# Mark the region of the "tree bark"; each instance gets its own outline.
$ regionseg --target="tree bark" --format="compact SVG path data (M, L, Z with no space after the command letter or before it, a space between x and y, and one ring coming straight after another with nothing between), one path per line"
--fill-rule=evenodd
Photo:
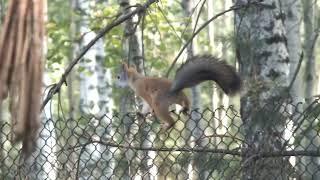
M305 63L306 61L304 79L306 83L305 88L306 107L314 100L313 95L315 95L315 90L317 86L316 68L315 55L315 50L316 42L318 38L318 32L317 28L315 11L316 9L316 5L315 1L303 0L303 6L304 38L304 43ZM319 120L315 120L313 121L309 120L303 123L301 127L300 135L301 139L299 148L301 148L305 150L316 151L320 145L320 139L317 132ZM320 173L318 170L319 164L319 158L305 157L301 157L298 162L299 172L303 173L303 179L320 179ZM302 89L304 86L300 86L300 89Z
M29 158L24 161L23 171L28 178L33 179L46 180L44 179L54 180L57 178L58 172L57 168L60 161L57 158L55 153L58 147L57 140L56 132L54 124L51 112L50 106L46 106L43 111L41 118L42 125L40 129L39 137L36 143L37 148L36 149ZM45 76L44 77L45 88L46 87L51 84L49 77ZM45 92L45 94L49 92Z
M77 142L77 138L75 136L73 132L77 125L75 118L76 113L75 109L77 101L75 101L74 91L75 87L73 82L75 81L74 74L72 71L67 78L67 86L68 108L68 114L65 131L61 131L62 135L59 139L63 139L63 141L64 147L60 147L67 151L64 154L59 156L59 159L61 170L58 171L58 179L62 179L69 176L69 179L75 179L76 175L76 167L77 153L71 147L75 146ZM79 34L79 21L76 22L75 18L74 13L79 7L78 0L70 0L69 3L71 9L71 13L69 14L70 18L70 22L69 37L72 43L72 45L69 51L69 63L75 57L76 53L79 49L79 44L74 40L77 38L76 35Z
M30 157L25 160L22 168L25 172L27 177L31 179L37 179L42 180L47 179L52 180L56 179L58 171L57 170L58 164L57 157L55 153L58 145L57 142L57 138L54 124L51 111L51 106L46 106L43 111L41 115L41 125L38 137L35 144L37 147ZM52 84L48 76L46 70L43 74L43 83L46 85L42 87L43 95L49 93L45 91L48 86ZM47 11L47 1L43 1L43 14L44 22L47 22L48 18ZM47 49L47 37L44 37L42 44L43 49L46 53Z
M134 121L133 117L128 117L127 114L131 109L135 109L127 106L128 102L134 99L132 96L130 98L126 97L122 97L121 102L121 107L121 115L124 119L124 131L127 144L132 144L133 140L137 146L144 147L151 146L155 136L152 131L147 131L147 126L144 119L138 116L137 115L138 123L133 123ZM143 74L142 68L142 63L143 59L141 51L141 42L138 37L138 33L139 28L135 26L132 17L125 21L124 34L125 38L124 47L124 51L129 64L134 64L138 72ZM149 170L147 165L148 161L154 162L154 160L148 157L152 157L148 155L151 152L143 151L135 152L132 150L126 150L126 152L122 152L127 156L126 162L124 162L125 166L130 166L124 174L128 177L133 178L131 177L137 176L143 179L148 179L152 178ZM119 0L119 2L121 9L124 14L130 12L130 0ZM140 167L133 167L134 163L132 164L127 164L127 162L132 162L133 160L140 161ZM128 104L142 104L141 103L140 99L136 99ZM141 110L140 106L137 111ZM134 130L137 129L137 131Z
M299 70L299 72L295 80L291 89L290 90L290 94L292 99L294 103L303 102L304 98L302 90L304 86L303 85L301 74L302 74L302 68L298 69L297 69L299 64L300 58L301 52L302 54L300 38L301 12L301 6L300 1L294 0L285 0L284 2L283 0L283 5L286 17L285 25L287 40L287 45L290 61L290 67L289 80L291 81L294 77L295 71Z
M109 97L109 93L103 85L109 83L100 81L107 81L101 75L103 72L103 67L102 62L105 56L104 51L104 44L103 39L99 39L93 47L87 52L79 63L80 73L80 110L83 116L90 116L101 117L112 110L106 108L107 104L111 101ZM110 151L105 149L109 147L94 143L87 146L86 147L80 158L80 162L79 173L80 171L79 177L84 178L110 178L112 174L111 166L111 158ZM104 118L100 119L90 118L88 124L86 131L89 137L85 137L86 141L91 140L90 138L103 138L110 133L110 129L105 130L97 127L101 125L110 128L108 120ZM82 38L79 46L82 47L92 40L96 35L96 33L90 29L90 25L85 16L79 23L79 27ZM87 14L92 15L92 6L96 5L99 1L97 0L78 0L78 3L81 10ZM105 98L103 101L100 99Z
M190 147L197 146L202 147L202 141L200 140L203 134L202 124L201 120L201 116L200 111L201 113L200 92L200 87L196 86L191 88L191 95L192 99L191 110L191 119L187 123L186 127L192 130L188 136L188 134L184 137ZM205 173L203 166L203 160L204 155L202 154L196 153L189 163L187 167L186 167L189 174L189 179L204 179ZM193 28L196 28L197 24L196 23L199 13L201 13L198 8L196 9L194 2L191 0L182 0L181 3L185 14L187 18L191 16L192 26L187 27L187 32L190 36L193 31ZM191 58L197 50L197 40L196 36L187 48L187 58ZM196 144L192 141L196 140ZM212 40L212 35L211 38Z
M306 65L305 74L306 89L305 90L305 96L308 103L312 102L313 99L312 96L315 92L316 82L316 71L315 56L314 52L315 48L315 44L317 40L318 36L318 32L315 32L315 17L314 13L315 9L315 5L314 1L307 0L303 0L303 11L304 17L303 15L304 27L304 48Z
M278 0L265 0L261 6L252 6L235 12L236 33L236 39L237 57L240 62L240 74L243 80L243 94L241 98L241 116L243 123L243 132L245 136L245 143L242 150L245 155L242 161L243 165L242 172L242 179L285 179L289 176L286 172L287 162L282 158L271 158L267 159L255 158L256 153L281 150L282 148L282 134L284 130L285 120L276 110L284 99L283 93L288 87L289 83L288 79L290 62L288 52L286 46L286 39L283 21L284 21L280 6ZM245 3L241 0L236 0L237 5Z

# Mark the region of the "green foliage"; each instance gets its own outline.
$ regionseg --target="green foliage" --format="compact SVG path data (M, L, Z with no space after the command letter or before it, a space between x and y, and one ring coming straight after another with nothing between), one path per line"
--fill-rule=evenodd
M46 26L48 34L48 49L46 67L51 77L55 83L60 77L65 67L72 59L74 48L86 34L80 34L76 28L76 32L72 32L71 25L80 21L96 33L114 20L121 11L117 0L112 0L99 3L91 3L89 12L78 9L74 12L69 1L59 0L48 1L49 12L48 13L49 20ZM136 34L140 39L143 29L144 61L144 70L148 76L163 76L166 72L177 54L186 41L191 37L191 32L186 31L187 25L191 28L190 17L185 17L179 1L163 0L153 5L146 11L143 28L140 22ZM104 68L111 69L113 78L117 75L120 62L126 57L124 44L125 40L123 24L114 28L104 36L104 49L106 55L103 60ZM228 27L220 31L215 31L215 44L221 43L232 44L233 39L232 28ZM208 32L205 30L197 36L198 53L206 53L210 52L210 45L208 39ZM119 111L119 105L121 97L127 96L131 91L120 89L111 83L112 91L112 97L115 103L115 112ZM187 153L182 153L172 157L166 162L162 164L160 171L171 171L166 168L165 164L171 164L177 161L182 163L190 160ZM64 88L61 93L60 101L54 101L53 105L59 105L60 112L68 112L68 99ZM183 147L187 143L183 140L177 140L180 132L176 131L172 131L170 137L165 141L165 145L169 147L174 146L174 142L179 142L179 146ZM207 83L202 89L202 97L204 105L210 105L211 98L209 93L212 89L212 84ZM76 66L74 70L77 77L80 72L87 75L93 74L89 70L82 66ZM72 92L76 98L79 96L79 90L78 79L74 78L74 92ZM76 120L79 126L86 127L89 122L81 118ZM201 15L198 27L203 23L207 15L204 11ZM156 129L160 128L159 122L153 121L157 123L147 124ZM225 26L225 22L222 20L218 22L214 22L215 26ZM178 68L183 59L181 57L174 69ZM113 122L115 127L122 121L119 119ZM63 121L59 120L58 126L64 127ZM84 102L76 101L79 106L83 106ZM180 127L182 130L185 122L180 123ZM53 116L61 116L56 111ZM123 139L120 134L118 140L122 141ZM57 132L58 135L69 132ZM82 50L77 49L76 55ZM82 113L77 111L77 117ZM88 59L83 59L83 61L91 61ZM139 3L143 3L146 1L142 0ZM219 49L216 52L220 55ZM137 17L132 20L135 22ZM169 74L172 77L174 73ZM164 155L168 153L161 153Z
M71 13L64 13L69 11L69 6L68 1L58 0L48 1L48 16L49 18L46 27L48 38L48 46L47 59L46 66L48 70L51 70L52 64L55 63L62 65L67 61L70 49L72 42L69 37L70 17Z

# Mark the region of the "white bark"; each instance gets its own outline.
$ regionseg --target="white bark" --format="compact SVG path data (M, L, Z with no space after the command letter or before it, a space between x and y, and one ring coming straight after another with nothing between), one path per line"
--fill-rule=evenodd
M62 178L69 177L69 179L75 179L76 175L76 170L77 158L78 156L76 151L72 150L73 147L77 144L78 140L74 133L74 129L76 128L77 124L75 117L76 113L76 102L77 104L76 97L74 91L75 88L74 83L76 79L74 72L70 72L69 76L67 78L67 87L68 107L69 105L68 111L68 115L66 124L68 128L63 131L63 137L58 139L63 139L64 147L61 148L70 149L71 147L71 150L67 150L66 152L62 154L57 158L60 163L60 167L66 167L58 171L58 178ZM71 12L69 13L70 19L70 23L69 38L74 41L77 37L76 36L79 32L79 23L77 23L74 13L79 7L78 0L70 0ZM69 53L69 64L75 57L77 52L79 52L79 43L73 43Z
M301 5L299 0L285 0L283 5L286 16L285 26L287 39L287 44L290 61L290 68L289 79L291 82L294 77L294 74L297 70L300 58L301 52L302 54L300 36L301 9ZM294 103L301 102L303 102L304 99L302 90L303 90L304 85L302 81L302 68L299 69L299 74L298 74L290 91L291 98L293 99Z
M304 28L304 49L306 66L305 67L305 97L307 103L305 107L307 107L313 100L312 96L315 95L315 90L317 85L316 76L315 47L318 36L316 30L317 25L315 19L316 19L315 10L316 5L315 1L309 0L303 0L303 10L304 18L303 16ZM300 142L300 148L304 150L317 151L320 145L320 139L317 131L319 122L318 119L313 120L312 118L304 122L301 128L301 136L303 137ZM303 179L320 179L320 173L318 170L320 163L319 158L313 157L301 157L300 165L298 163L299 170L302 172L309 172L302 175Z
M297 122L301 112L303 111L302 106L295 106L300 102L304 102L305 98L303 90L304 90L305 85L303 82L302 75L304 72L302 66L298 67L302 50L300 38L301 38L300 30L301 20L301 1L295 0L286 0L283 4L284 9L286 16L285 26L287 35L287 45L289 54L290 62L290 69L289 80L291 81L296 78L290 90L290 97L294 106L291 113L293 114L292 119L289 119L294 122L292 123L287 122L287 127L284 134L289 140L293 135L292 133L294 128L296 128ZM291 157L290 159L292 164L297 166L298 172L312 172L312 168L314 170L315 163L308 161L309 157ZM299 136L305 136L300 129L296 134ZM300 145L293 147L298 150L303 150ZM294 78L296 71L300 72ZM294 139L292 139L291 142L292 144ZM300 139L298 138L296 141ZM305 165L308 164L308 166Z
M104 115L111 116L111 108L113 107L113 103L110 97L111 93L110 89L111 73L109 70L104 70L103 61L105 56L103 39L99 39L96 43L84 56L79 65L82 70L80 74L80 108L84 115L93 115L97 117L101 117ZM110 148L99 144L89 144L81 157L80 170L80 178L110 178L112 174L112 155L107 148ZM111 132L110 121L106 118L98 119L92 118L89 123L91 138L110 138L109 136ZM81 46L87 45L96 35L89 27L90 22L82 20L80 23L80 34L84 35L81 44ZM96 0L89 1L85 0L79 0L79 5L82 10L88 14L92 14L91 6L95 4ZM108 127L108 129L100 128L96 128L99 126Z
M282 137L274 135L284 131L285 118L279 118L278 113L272 110L272 103L279 102L283 97L283 91L287 89L289 84L288 78L290 65L288 52L286 46L286 39L281 10L278 0L264 0L262 6L253 6L236 12L236 30L237 49L239 53L240 61L240 70L243 81L243 95L241 99L241 115L243 122L243 130L245 137L244 151L246 156L243 160L243 174L242 179L273 179L277 177L285 180L288 176L286 168L288 164L281 158L273 158L273 160L261 160L253 161L249 158L256 153L265 150L278 150L282 149ZM243 4L244 0L237 0L236 4ZM264 107L265 103L270 106ZM250 146L245 145L250 144Z
M246 99L242 104L243 113L247 113L252 107L262 107L268 100L279 97L282 90L288 87L289 83L288 79L289 71L289 57L285 42L286 39L285 34L285 30L281 18L278 1L274 0L266 0L261 8L253 7L247 10L243 17L242 19L239 12L236 16L236 26L238 34L237 35L237 41L240 52L241 69L241 73L244 78L244 83L243 88L244 94L244 98L246 98L253 95L251 90L258 90L258 92L254 98ZM251 114L242 114L246 117ZM241 4L241 0L236 1Z
M196 146L201 147L202 145L201 138L203 135L203 122L201 122L201 109L202 109L200 101L200 87L196 86L191 88L192 101L191 108L191 119L187 120L186 128L192 130L191 134L185 136L187 142L189 140L188 144L192 147ZM201 157L205 156L196 153L193 157L188 166L188 175L189 175L188 179L194 179L205 178L201 176L204 174L202 167ZM191 16L192 26L188 27L188 33L192 33L193 29L196 25L196 20L198 16L201 5L194 10L196 1L188 0L182 0L182 4L184 12L187 17ZM197 51L197 38L195 37L192 42L187 49L187 58L192 57ZM194 143L195 140L198 143ZM192 16L193 10L194 12Z
M95 67L97 66L96 60L96 56L97 52L96 49L96 45L90 49L80 62L79 67L84 69L80 74L80 109L83 115L95 115L99 113L99 108L98 104L99 96L97 87L98 83L97 75ZM80 175L80 179L87 179L96 175L99 177L100 174L95 174L94 171L96 162L99 156L95 146L96 145L92 144L87 146L86 151L79 159L81 163L79 168L81 173ZM89 41L95 37L95 33L90 31L87 24L86 25L83 21L80 25L80 34L87 33L83 38L81 45L82 46L86 45ZM95 128L98 123L96 119L89 120L90 132L89 134L93 134ZM89 2L85 1L83 2L79 0L79 3L82 9L84 10L89 8Z
M304 19L304 48L306 64L305 77L306 87L305 91L305 95L307 102L311 102L313 98L311 97L313 96L315 92L316 82L316 71L315 56L314 52L315 46L316 41L318 36L316 36L315 27L315 2L311 0L304 0L303 2L304 16L303 21Z
M213 22L208 25L208 35L209 39L210 53L212 53L213 55L215 48L215 41L214 37L215 29L214 22ZM218 100L217 102L218 97L216 91L216 86L213 82L211 93L211 109L214 110L218 107ZM208 9L207 16L208 16L207 19L210 19L214 14L214 1L207 1L207 11ZM219 123L219 119L215 118L213 118L211 122L212 130L210 130L209 134L214 134L217 127ZM216 138L213 138L213 144L216 145Z
M213 22L208 25L208 33L210 49L210 52L214 52L215 48L215 38L214 34L215 32L214 22ZM209 19L214 16L214 3L216 2L208 0L210 1L206 1L207 5L207 13L208 19Z
M133 109L133 108L128 105L129 97L122 97L121 102L121 107L120 107L122 116L124 116L124 132L126 135L126 144L135 144L136 146L149 147L154 145L152 139L155 139L155 134L151 131L147 129L149 125L147 125L144 119L137 117L138 123L131 124L135 120L128 118L126 113ZM153 152L141 151L136 152L128 149L123 152L126 156L126 163L134 160L141 161L140 167L136 167L132 164L128 164L124 165L125 171L124 178L133 178L152 179L154 174L158 174L155 172L157 169L154 165L150 170L149 166L150 162L154 162L153 158L157 155ZM142 73L142 66L141 41L139 38L139 28L138 26L135 32L134 23L134 18L129 18L125 23L124 31L124 35L126 38L124 42L124 51L130 64L134 64L137 68L138 72ZM124 14L129 12L130 0L119 0L119 3ZM141 99L136 99L135 104L140 104ZM147 137L151 138L149 141ZM130 166L130 168L125 167L126 166ZM146 111L146 108L143 110ZM132 104L132 102L129 103Z

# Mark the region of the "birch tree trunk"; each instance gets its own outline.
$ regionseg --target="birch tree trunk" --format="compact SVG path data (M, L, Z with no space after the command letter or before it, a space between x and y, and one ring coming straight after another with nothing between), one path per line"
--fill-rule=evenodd
M77 139L75 136L74 131L77 125L75 117L75 111L76 103L74 95L74 91L75 87L73 82L75 81L74 73L70 72L69 76L67 78L67 87L68 109L68 115L65 120L62 124L65 124L65 128L61 129L61 127L56 127L56 132L60 136L56 138L59 140L59 144L61 145L57 151L64 151L64 153L58 153L59 170L57 173L57 179L76 179L77 160L78 156L76 150L72 148L77 145ZM79 49L79 43L76 43L75 39L77 38L76 35L79 34L79 22L76 22L74 12L79 9L79 5L77 0L69 0L71 11L69 15L70 17L70 22L69 37L72 44L69 50L69 62L71 62L74 58ZM61 122L54 122L57 124Z
M208 25L208 37L209 41L210 53L214 54L215 48L215 27L213 22ZM207 20L209 20L212 16L213 18L214 12L214 2L212 1L206 1L207 5ZM211 97L211 103L212 109L215 109L217 105L216 106L216 101L214 89L214 85L213 85ZM216 121L217 120L212 121L214 129L216 126Z
M299 71L294 82L292 87L290 90L290 97L294 106L301 102L305 102L305 93L303 91L305 88L305 84L303 83L302 74L304 73L304 69L298 67L302 50L300 38L301 38L300 29L302 15L301 17L301 1L291 0L287 0L283 3L286 16L285 26L287 35L287 45L289 54L290 62L290 69L289 80L292 81L296 72ZM310 149L311 150L316 150L316 143L318 138L315 131L316 127L315 126L316 122L312 122L306 121L304 125L300 126L299 130L296 134L297 136L296 141L296 145L295 149L300 150ZM319 173L317 173L317 158L303 157L294 157L295 161L298 171L300 177L305 177L302 179L312 179L312 177L319 180ZM292 115L293 125L296 126L298 122L299 118L301 112L303 112L302 106L296 106L292 108ZM292 136L293 128L297 128L289 124L288 125L285 132L290 138ZM303 130L303 127L312 127L306 134ZM305 33L311 33L309 29L313 26L305 28ZM305 53L310 53L310 51L305 51ZM308 133L309 137L304 137ZM310 172L310 176L308 173L305 172ZM309 34L304 36L310 36ZM307 57L311 57L308 54ZM312 10L310 10L312 15Z
M212 110L215 110L219 108L222 104L222 100L223 96L222 92L217 86L214 82L212 85L212 94L211 98L212 104ZM219 43L214 41L214 37L217 32L214 28L214 25L218 24L215 22L211 22L208 26L209 34L209 38L210 50L212 54L221 54L217 48ZM221 111L218 111L218 113L214 113L214 116L217 117L213 119L213 124L214 130L216 130L220 132L222 126ZM219 2L213 1L207 1L208 7L208 19L212 18L214 15L214 10L216 10Z
M127 97L123 97L121 101L121 113L124 118L124 126L126 137L126 143L132 144L132 141L138 142L137 146L144 147L150 147L154 141L155 135L152 131L148 130L144 119L137 116L138 123L134 123L134 119L127 117L126 114L128 111L128 105L126 105L128 101ZM143 74L142 69L142 62L143 58L141 52L141 41L138 37L138 32L137 34L138 26L136 29L132 18L129 18L125 23L124 32L125 40L124 44L124 48L125 56L130 64L134 64L137 69L137 71ZM126 177L131 177L136 176L137 178L148 179L152 179L152 174L156 174L153 171L153 173L148 170L148 163L155 161L149 157L155 157L155 154L152 152L143 151L135 152L132 150L127 149L126 152L123 152L126 156L128 162L137 161L139 165L137 168L133 166L135 163L125 165L131 168L127 168L130 172L128 171L125 173ZM118 0L121 7L122 12L125 14L129 12L130 0ZM140 99L136 99L139 100L133 103L137 104L141 104ZM135 131L136 128L139 131Z
M75 179L76 175L76 165L77 155L74 149L70 148L75 146L77 142L77 140L73 132L77 124L75 121L75 111L76 103L74 93L74 88L75 90L74 84L75 76L73 72L70 72L70 73L67 79L67 94L69 106L69 115L66 125L67 123L67 129L66 137L67 137L65 146L67 151L65 154L66 154L66 162L61 165L65 167L67 167L60 171L61 176L57 176L62 178L66 177L70 177L70 179ZM79 23L76 19L74 13L79 7L79 5L78 0L70 0L70 5L72 10L70 14L70 23L69 38L71 39L72 45L69 51L69 61L71 62L74 58L79 49L79 43L76 43L76 35L79 34Z
M230 42L228 40L228 33L231 33L231 28L233 23L232 21L231 14L229 13L225 13L221 19L217 19L217 23L218 27L225 26L224 28L217 30L217 35L221 40L217 43L218 45L217 49L218 49L217 55L220 56L222 60L226 61L230 64L235 64L229 56L228 58L228 50L232 50L231 49L227 47L230 46ZM219 108L218 113L215 113L215 115L219 122L218 121L217 133L220 134L226 134L228 130L228 127L230 127L230 121L225 114L226 113L222 107L228 107L229 105L229 101L236 99L234 98L230 98L220 89L222 88L217 88L217 84L214 84L216 97L216 105L214 110L216 110L216 108ZM221 5L221 10L219 11L224 11L230 8L232 4L233 3L229 0L224 0L226 1L220 1Z
M283 3L284 10L286 14L286 18L285 25L287 41L287 45L290 61L290 69L289 78L290 82L294 77L294 74L297 70L300 58L301 53L302 53L300 37L301 13L301 6L300 1L294 0L284 0ZM294 103L303 102L304 98L302 90L303 90L304 85L302 81L302 70L300 67L299 72L299 73L296 78L291 89L290 90L290 94L292 99Z
M80 33L79 32L78 27L79 29L79 24L76 20L74 13L79 7L79 5L78 0L69 0L70 6L72 10L71 9L70 18L70 24L69 37L72 43L69 54L69 62L71 62L74 58L76 54L76 53L79 49L79 44L75 41L77 37L75 36ZM69 117L70 119L74 119L75 117L75 101L73 92L74 88L73 81L75 80L73 71L72 73L71 71L69 75L67 78L67 85L68 83L67 90L67 94L69 106Z
M315 91L317 84L315 54L315 48L316 42L318 38L318 34L316 26L316 5L315 1L303 0L303 11L304 33L304 46L305 60L306 64L305 69L304 79L306 83L305 86L305 97L307 102L306 106L311 103L315 99L311 96L315 95ZM304 150L313 151L317 151L320 145L320 140L318 134L318 130L319 119L309 120L305 121L301 127L301 131L300 136L302 138L299 145ZM298 165L300 172L303 173L303 179L320 179L319 164L320 166L319 158L313 157L301 157L301 160Z
M306 87L305 92L305 96L308 103L312 102L312 95L314 95L316 84L316 67L314 54L315 44L317 40L318 35L316 34L319 32L315 32L315 5L314 1L307 0L303 0L303 11L304 17L303 15L304 27L304 48L306 65L305 76Z
M84 116L86 115L98 117L101 117L105 114L112 111L106 107L112 106L112 102L110 98L110 92L107 85L110 84L110 72L103 70L103 61L105 56L103 39L99 39L96 43L84 56L79 65L80 67L80 110ZM79 169L81 179L94 178L111 178L111 157L110 150L107 150L105 146L95 143L87 146L80 158L80 165ZM87 132L91 137L85 137L88 138L98 139L102 138L110 133L109 119L105 118L97 119L93 118L89 120ZM87 45L96 35L89 27L89 22L84 17L79 24L80 34L84 36L79 47ZM80 8L86 14L93 14L93 10L92 7L99 1L95 0L78 0ZM98 128L97 127L102 125L108 129Z
M123 119L122 124L123 122L123 128L121 134L122 134L126 144L131 144L133 140L133 134L137 134L137 131L131 132L137 128L131 128L134 124L134 119L132 119L128 116L128 112L133 111L134 108L133 108L132 104L134 103L134 99L129 89L126 89L124 95L125 93L125 95L121 97L120 104L120 115ZM121 164L120 170L116 170L121 172L122 176L124 179L128 179L133 178L134 170L135 172L136 167L134 167L129 163L134 161L134 151L130 149L123 149L121 152L121 156L126 157L124 158L119 159L116 161L121 161L117 164ZM126 59L129 63L133 63L132 60L130 45L130 41L128 37L127 36L123 44L123 48ZM125 14L127 13L131 10L126 8L130 5L130 4L129 0L118 0L118 2L121 8L122 13ZM132 29L131 24L133 27L132 23L132 19L130 18L125 22L124 31L124 36L131 32ZM134 54L137 51L133 51Z
M100 119L99 120L98 126L103 127L95 129L95 133L100 137L106 142L109 142L111 137L110 136L112 134L112 108L114 107L114 103L112 97L112 89L111 84L112 78L110 69L106 69L104 66L105 54L104 49L104 45L103 40L96 42L96 66L95 68L97 72L97 82L100 82L97 84L98 96L98 101L99 111L97 115ZM99 178L103 178L107 179L111 178L114 167L114 161L112 152L114 152L116 148L112 148L104 145L98 145L97 150L100 153L97 166L97 170L100 171L102 170L101 177Z
M200 88L199 85L191 88L192 101L191 108L191 119L187 123L187 128L192 130L191 134L186 136L185 139L190 147L196 146L201 147L202 145L200 138L203 134L202 126L200 121L201 117ZM192 159L188 167L188 171L187 171L189 175L188 179L203 179L204 171L202 166L204 154L196 153ZM188 27L188 33L191 34L193 29L196 25L196 20L199 13L202 13L198 9L194 9L195 7L194 1L190 0L182 0L181 3L186 17L191 17L192 27ZM188 46L187 51L187 58L193 57L197 49L197 38L194 38L192 43ZM196 144L193 142L196 140ZM191 12L195 11L195 13Z
M252 6L235 12L236 33L236 43L238 60L240 61L240 71L243 82L243 94L241 98L241 115L243 123L243 132L245 136L245 143L243 146L243 152L245 155L243 159L242 175L242 179L287 179L289 175L286 174L288 165L286 161L281 157L264 159L259 158L257 159L253 158L256 153L282 150L282 132L284 131L285 119L280 116L274 109L277 103L281 103L283 91L287 90L289 83L288 78L290 65L288 52L286 46L286 39L284 26L279 4L278 0L265 0L261 6ZM243 0L237 0L235 4L244 4Z
M215 34L214 36L215 30L215 26L214 22L213 22L208 25L208 36L209 41L210 53L214 54L215 46ZM210 91L211 101L211 107L209 107L213 110L215 110L217 106L216 103L216 99L215 84L212 84L211 93ZM207 11L208 9L207 16L207 20L214 16L215 9L214 8L214 1L206 1L207 3ZM215 118L213 118L211 122L212 129L210 133L213 134L214 134L216 130L219 123L219 122L220 121ZM217 143L217 139L215 138L212 139L214 145L215 147Z

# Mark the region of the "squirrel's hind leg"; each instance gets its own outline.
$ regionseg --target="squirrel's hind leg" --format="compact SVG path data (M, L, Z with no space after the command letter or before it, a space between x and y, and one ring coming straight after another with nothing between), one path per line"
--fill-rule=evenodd
M190 102L187 96L182 92L181 92L180 96L179 94L178 104L182 106L184 108L180 111L184 114L187 115L190 109Z
M169 113L168 107L157 107L159 108L155 108L154 111L157 118L161 121L162 125L163 128L165 129L169 129L174 125L174 121L172 117L170 115L170 111Z
M142 111L141 109L141 114L146 115L149 113L152 113L152 109L148 103L144 100L143 99Z

